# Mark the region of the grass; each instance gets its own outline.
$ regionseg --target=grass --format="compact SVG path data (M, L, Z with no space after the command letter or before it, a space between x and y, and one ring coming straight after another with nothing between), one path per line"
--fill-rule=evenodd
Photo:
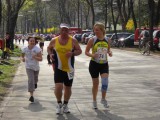
M2 74L0 74L0 101L2 101L5 95L9 92L8 90L11 86L12 81L14 77L16 71L20 62L20 60L14 60L10 59L12 60L1 60L0 67L0 72L1 70ZM16 46L12 54L11 53L11 57L19 57L21 53L21 50L18 48ZM2 53L2 52L0 49L0 57Z

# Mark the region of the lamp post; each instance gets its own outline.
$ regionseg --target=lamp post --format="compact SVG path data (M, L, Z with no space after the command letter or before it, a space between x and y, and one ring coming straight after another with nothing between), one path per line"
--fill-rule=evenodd
M47 20L46 7L46 2L48 1L52 1L50 0L42 0L42 2L45 2L44 7L45 10L44 11L45 20L44 18L45 23L44 21L45 25L45 33L47 33L47 28L48 28L47 24Z

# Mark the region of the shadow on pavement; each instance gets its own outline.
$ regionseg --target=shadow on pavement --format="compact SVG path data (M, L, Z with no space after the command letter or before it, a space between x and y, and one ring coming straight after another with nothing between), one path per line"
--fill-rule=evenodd
M76 117L71 113L67 114L66 115L68 120L82 120Z
M76 117L71 113L66 113L68 114L63 113L63 115L58 115L57 120L82 120Z
M100 110L96 109L95 111L97 114L97 118L99 118L99 120L127 120L125 118L118 116L109 112L109 110Z
M31 103L27 106L29 107L24 107L24 109L29 110L33 112L37 112L45 110L46 108L42 106L39 102L40 101L36 101L33 103Z

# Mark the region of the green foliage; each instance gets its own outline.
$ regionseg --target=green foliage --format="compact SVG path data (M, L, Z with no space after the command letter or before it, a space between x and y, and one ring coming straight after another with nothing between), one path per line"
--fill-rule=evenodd
M8 90L9 88L15 73L18 67L18 65L20 62L20 60L11 60L7 61L1 61L0 67L0 71L4 73L0 74L0 101L4 99L3 98L8 92Z
M15 49L14 50L12 55L11 53L11 57L17 57L17 60L11 60L13 59L9 60L1 60L0 63L0 73L2 72L4 73L0 74L0 101L4 99L3 98L7 93L13 78L18 67L18 65L20 62L19 57L21 53L21 52L20 48L15 45ZM0 56L1 56L2 52L1 50L0 52Z
M30 9L32 8L30 7L33 7L35 3L35 0L26 0L21 10L26 11Z
M14 49L11 55L11 57L20 57L21 53L21 49L16 45L14 45Z

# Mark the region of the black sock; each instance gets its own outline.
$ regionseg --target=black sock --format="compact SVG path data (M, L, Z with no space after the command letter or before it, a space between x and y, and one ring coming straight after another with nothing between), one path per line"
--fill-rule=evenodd
M62 103L67 105L68 103L68 101L65 101Z
M61 103L62 105L62 101L58 101L58 105L59 104Z

